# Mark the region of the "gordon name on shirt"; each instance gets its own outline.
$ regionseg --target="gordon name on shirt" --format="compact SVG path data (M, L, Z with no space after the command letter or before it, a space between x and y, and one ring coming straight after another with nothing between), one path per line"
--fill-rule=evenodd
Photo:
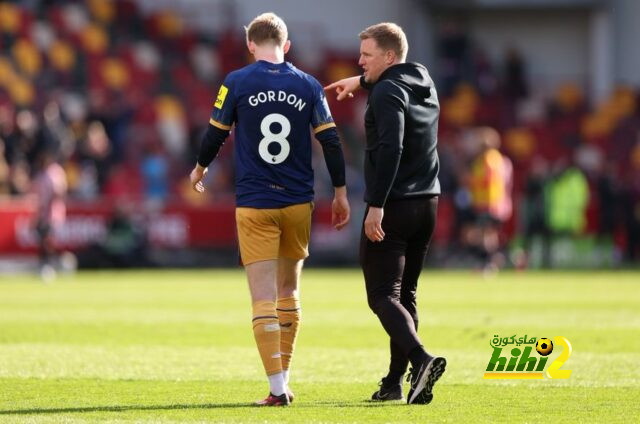
M301 112L307 104L303 101L294 94L289 94L284 91L280 90L276 91L270 90L265 92L259 92L255 95L251 95L248 100L250 105L254 107L262 103L273 102L285 102L290 105L296 108Z

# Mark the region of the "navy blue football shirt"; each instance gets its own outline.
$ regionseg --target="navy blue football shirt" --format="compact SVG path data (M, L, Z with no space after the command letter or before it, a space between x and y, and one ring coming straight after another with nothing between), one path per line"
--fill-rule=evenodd
M274 208L308 202L313 199L313 177L310 126L316 133L335 126L322 87L316 79L286 62L275 64L261 60L228 74L219 90L209 122L222 130L230 130L235 123L235 147L236 191L237 207Z

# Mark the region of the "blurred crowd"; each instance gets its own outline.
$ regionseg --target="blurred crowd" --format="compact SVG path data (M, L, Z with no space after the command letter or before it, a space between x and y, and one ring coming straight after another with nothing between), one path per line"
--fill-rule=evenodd
M191 203L233 201L233 148L225 145L207 177L207 197L198 197L191 191L186 176L193 165L217 89L225 74L248 63L242 30L232 27L213 33L194 32L171 10L143 14L134 0L88 1L26 1L19 4L0 1L0 196L18 196L36 191L37 179L51 155L65 172L67 198L87 202L108 196L138 200L158 206L170 201ZM544 246L555 236L591 234L617 247L628 261L640 260L640 123L639 92L631 87L618 87L606 101L594 104L579 85L569 82L558 87L552 95L540 96L528 81L526 62L515 49L505 52L503 63L493 63L460 30L444 25L438 36L437 63L427 64L438 84L442 110L439 143L444 212L451 214L451 223L444 231L453 253L473 256L484 266L500 268L507 260L525 267L528 255L505 257L506 242L516 240L523 252L530 252L536 239ZM329 101L344 144L350 195L361 198L364 92L350 102ZM358 73L357 52L322 50L323 60L296 60L295 44L288 59L325 83ZM320 200L331 195L330 181L318 155L316 192ZM547 263L550 249L544 248L540 261Z
M184 193L183 176L194 160L200 133L207 124L214 93L222 75L245 62L241 33L222 34L214 40L189 31L174 13L163 12L143 17L134 1L73 1L35 2L34 8L4 2L0 3L0 128L1 152L0 193L18 195L29 191L30 180L36 173L37 158L45 152L54 151L67 174L69 197L84 200L105 196L142 198L161 203ZM217 175L222 189L229 187L230 168Z
M439 40L439 72L442 109L439 146L443 167L441 178L445 192L453 195L459 224L455 227L462 232L457 239L467 246L464 221L469 220L467 210L473 215L487 208L477 202L484 197L477 185L492 168L482 146L487 140L477 131L477 126L487 126L499 131L491 136L497 151L494 156L498 161L498 153L512 163L512 172L503 173L502 182L495 182L493 202L499 206L502 186L511 192L512 216L504 219L494 212L493 217L502 222L500 237L518 241L524 252L531 253L533 242L538 240L542 247L539 260L542 265L549 264L554 253L550 245L554 239L591 236L594 248L602 247L618 255L614 262L638 262L640 254L640 91L632 87L618 86L604 101L589 98L576 82L562 83L549 93L541 87L532 86L528 76L526 60L516 49L508 49L500 63L491 63L481 46L474 44L459 26L443 25ZM512 259L516 266L528 257L515 255ZM498 244L494 237L485 237L484 245ZM484 158L486 173L478 172L478 165ZM492 247L483 247L484 252L491 251Z

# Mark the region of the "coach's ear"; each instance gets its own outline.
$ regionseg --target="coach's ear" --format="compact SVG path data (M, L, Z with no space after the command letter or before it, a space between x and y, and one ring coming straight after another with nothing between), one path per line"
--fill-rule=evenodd
M254 42L252 41L248 41L247 39L247 47L251 55L252 53L252 56L255 52L255 47L256 47Z
M395 62L396 58L396 55L394 51L392 50L387 50L385 53L384 57L386 65L391 65Z
M289 40L287 40L284 45L283 47L283 51L286 55L287 54L291 46L291 41Z

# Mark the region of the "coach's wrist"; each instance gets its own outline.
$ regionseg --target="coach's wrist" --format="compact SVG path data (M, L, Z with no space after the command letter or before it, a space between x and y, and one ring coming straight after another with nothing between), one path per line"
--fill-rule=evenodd
M338 187L334 187L334 197L338 198L345 197L346 199L347 195L347 192L346 185L344 186Z

